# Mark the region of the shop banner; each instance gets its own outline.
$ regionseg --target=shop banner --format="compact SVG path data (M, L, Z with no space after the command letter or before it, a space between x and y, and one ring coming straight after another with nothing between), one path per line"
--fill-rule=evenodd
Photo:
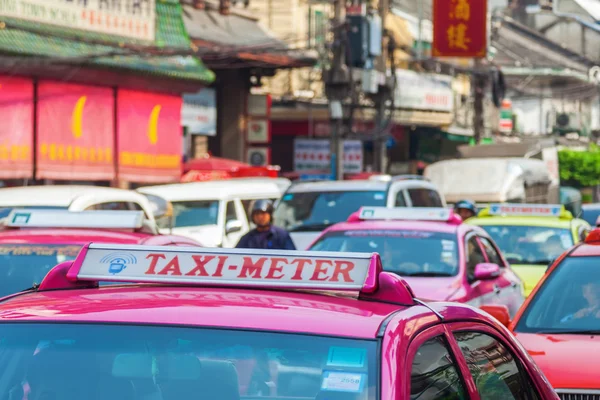
M156 183L177 182L181 180L182 146L181 110L182 104L181 97L129 90L123 90L119 89L117 97L117 144L119 156L118 171L119 179L132 182L145 183Z
M331 160L330 141L322 139L294 139L294 172L319 171L326 171L331 169ZM358 140L345 140L343 143L343 173L358 173L363 171L363 149L362 142Z
M444 75L434 74L426 74L408 70L396 69L397 86L394 95L394 106L401 109L446 112L453 112L454 108L454 93L452 87L452 77Z
M0 113L2 120L0 127L0 179L17 179L33 177L33 158L32 154L33 140L34 90L32 80L10 76L0 76Z
M114 94L111 88L45 81L38 83L37 142L37 179L108 181L115 179L114 146Z
M433 43L432 56L437 57L478 58L483 58L487 56L488 20L488 11L487 0L433 0Z

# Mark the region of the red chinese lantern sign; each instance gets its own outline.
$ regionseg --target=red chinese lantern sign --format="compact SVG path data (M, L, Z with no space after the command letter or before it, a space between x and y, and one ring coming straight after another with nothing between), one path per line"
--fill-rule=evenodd
M433 39L432 56L439 57L484 58L487 54L487 0L433 0Z

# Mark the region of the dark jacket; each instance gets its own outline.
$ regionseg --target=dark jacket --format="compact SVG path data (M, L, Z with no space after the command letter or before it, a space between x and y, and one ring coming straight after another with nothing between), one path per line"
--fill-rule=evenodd
M261 232L256 229L250 231L242 237L235 248L262 249L297 250L288 232L280 227L271 226L267 232Z

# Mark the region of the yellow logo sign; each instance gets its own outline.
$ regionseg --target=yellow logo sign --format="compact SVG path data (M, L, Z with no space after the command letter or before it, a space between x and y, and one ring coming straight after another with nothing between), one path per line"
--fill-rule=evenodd
M149 140L152 145L156 144L158 140L158 122L162 105L155 105L152 111L149 119L147 133Z
M83 111L87 100L87 96L81 96L78 100L73 110L72 117L72 132L73 136L77 139L81 137L83 133L82 130L82 125Z

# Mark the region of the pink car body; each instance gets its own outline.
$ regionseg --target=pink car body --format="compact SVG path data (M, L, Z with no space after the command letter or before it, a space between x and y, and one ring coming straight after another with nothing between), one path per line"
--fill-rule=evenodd
M485 305L507 305L510 315L514 316L524 301L522 281L511 269L498 248L486 231L476 226L461 223L460 219L451 214L448 221L392 220L362 220L356 212L345 222L336 224L323 231L319 237L307 249L316 250L320 248L319 243L329 236L355 232L362 232L365 236L370 232L377 232L378 236L385 236L384 232L390 232L390 238L393 232L413 232L438 233L452 235L456 241L458 266L454 276L418 277L401 275L409 284L418 298L429 301L450 301L464 303L478 307ZM486 271L490 264L497 264L500 268L489 276ZM383 270L390 270L386 264L386 256L382 255ZM480 271L483 278L478 280Z
M83 249L76 260L64 262L53 269L38 288L0 299L0 331L4 337L13 329L29 324L56 329L79 329L85 326L93 336L105 329L121 329L125 327L143 327L146 333L160 327L185 327L199 330L218 329L224 335L235 332L245 336L257 331L262 334L309 335L311 341L354 339L373 346L378 355L372 358L375 381L369 380L369 389L360 387L360 376L353 382L332 381L329 374L326 388L324 374L320 393L340 399L370 398L407 400L422 392L431 396L428 391L452 371L460 377L450 384L462 388L462 399L483 399L491 388L472 378L469 357L463 355L458 338L462 335L486 335L505 352L488 360L476 360L488 376L503 381L494 389L533 391L538 399L558 399L546 379L527 353L504 326L484 312L466 305L445 303L423 303L416 300L408 284L400 277L382 271L378 255L344 253L339 255L303 252L174 248L108 246L90 245ZM239 394L227 398L244 399L258 361L235 362ZM427 344L439 340L448 354L432 363L434 375L424 372L416 358L425 356L431 349ZM116 251L133 260L123 274L109 275L103 260ZM278 394L277 365L273 364L270 372L271 398L285 398ZM0 373L0 380L7 382L19 376L17 368L4 368ZM69 385L50 382L58 390L77 390L67 371L62 377ZM343 369L358 366L346 357L336 370L347 377ZM122 282L121 286L98 287L98 279ZM499 378L511 370L510 365L514 365L510 385ZM149 385L165 385L165 396L172 388L167 380ZM8 339L0 343L0 353L5 355L11 350L5 348ZM35 383L27 382L25 392L35 392ZM364 390L370 390L368 397L353 396ZM130 372L113 367L113 375ZM450 393L443 384L438 394ZM440 371L438 363L450 363ZM136 387L142 379L137 379L130 384ZM137 284L141 279L153 285ZM183 379L177 381L177 385L186 385ZM22 385L22 380L14 379L16 385Z

